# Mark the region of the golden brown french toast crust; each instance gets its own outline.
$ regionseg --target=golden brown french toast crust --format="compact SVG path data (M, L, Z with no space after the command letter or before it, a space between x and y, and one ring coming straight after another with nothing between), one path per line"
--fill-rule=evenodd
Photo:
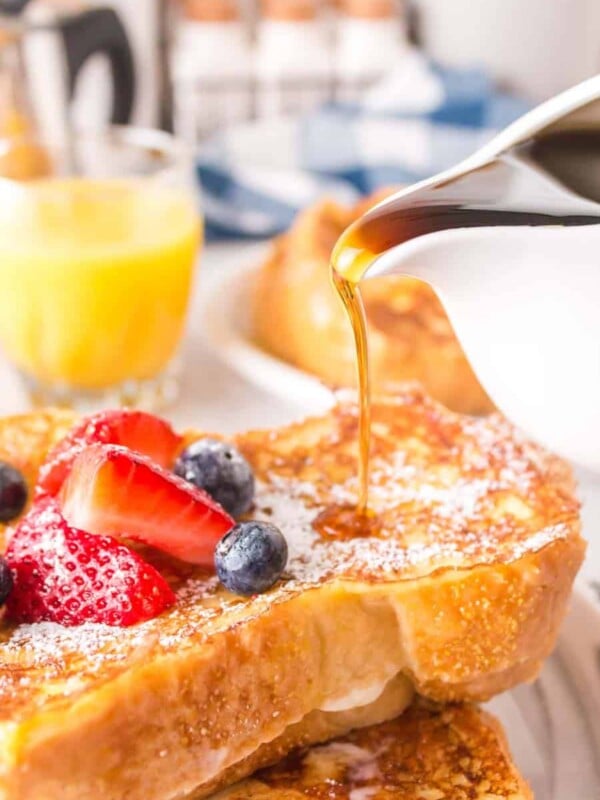
M389 800L395 798L422 800L468 800L472 798L509 798L518 800L532 797L530 791L513 764L500 726L491 716L473 706L452 706L436 710L415 703L399 719L353 732L342 739L312 749L296 751L275 766L257 773L248 784L233 788L227 800L261 798L265 800L284 800L287 792L295 792L294 797L327 798L334 800Z
M274 520L287 536L291 556L284 580L268 593L252 598L238 598L221 589L213 575L162 558L160 565L177 591L177 606L153 621L121 630L93 624L69 629L51 623L2 628L0 647L0 730L6 741L0 764L0 797L15 800L121 800L151 800L212 790L270 761L285 731L317 710L330 711L370 704L391 680L402 673L422 693L441 700L481 699L534 676L552 647L584 549L570 471L563 463L525 441L500 416L477 420L455 415L425 398L419 390L405 387L393 397L374 401L372 504L380 519L377 535L368 538L324 539L312 528L312 520L332 503L352 503L356 495L356 407L345 399L330 414L279 430L244 434L234 438L254 467L259 481L254 516ZM32 479L47 448L65 432L65 416L48 413L3 421L0 427L0 458L13 461ZM318 726L306 723L301 742L318 741ZM388 717L397 714L402 705L397 698L388 708ZM258 762L248 757L261 749Z
M234 440L253 465L260 484L253 516L274 521L286 533L291 553L285 581L272 592L253 599L236 598L222 589L215 578L198 569L160 559L178 590L179 602L174 610L151 622L117 632L109 627L89 624L73 629L51 624L6 629L1 635L0 656L6 667L0 675L0 719L11 718L41 690L45 697L47 679L77 676L80 684L118 674L121 663L128 664L142 643L152 642L151 653L169 653L196 637L207 638L236 623L239 614L254 616L312 586L339 579L376 584L409 580L451 569L469 570L476 566L506 564L577 535L579 503L574 495L571 474L564 464L518 436L508 422L498 415L483 419L454 415L428 399L417 389L405 390L393 399L375 401L373 412L371 487L370 501L380 523L375 535L347 540L324 539L312 527L313 520L330 504L355 504L357 488L356 448L357 410L353 403L337 405L330 414L271 432L258 431L236 436ZM32 437L38 449L30 458L37 464L54 438L51 429L55 423L58 436L64 435L68 414L27 420L27 426L4 425L5 441L0 438L0 457L16 460L31 477L32 472L23 459L26 437Z
M373 411L369 506L376 516L376 524L368 528L370 536L349 539L319 536L312 524L321 511L331 506L355 507L358 493L356 450L358 421L356 405L342 402L326 417L307 420L268 434L261 432L242 434L235 441L254 466L263 486L256 503L258 514L283 526L293 551L288 571L295 584L318 583L335 577L371 582L407 580L447 567L471 568L475 565L506 563L571 534L578 527L579 503L574 494L573 478L567 465L524 439L498 414L482 419L453 414L427 398L419 389L405 389L393 398L376 400ZM344 391L339 398L353 396Z

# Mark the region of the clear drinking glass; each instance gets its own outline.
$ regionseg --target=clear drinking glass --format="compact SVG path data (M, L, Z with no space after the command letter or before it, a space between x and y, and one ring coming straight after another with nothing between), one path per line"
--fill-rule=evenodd
M68 142L57 145L33 136L0 140L0 345L23 377L33 403L67 405L86 410L121 403L155 409L173 400L177 391L176 355L184 330L195 264L202 237L199 196L189 152L177 139L163 132L114 126L101 132L71 135Z

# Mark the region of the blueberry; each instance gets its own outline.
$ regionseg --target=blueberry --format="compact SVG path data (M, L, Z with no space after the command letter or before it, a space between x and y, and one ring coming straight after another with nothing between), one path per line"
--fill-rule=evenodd
M0 555L0 605L4 604L13 587L13 578L11 570L8 564L4 558Z
M174 471L179 476L207 492L232 516L238 517L249 509L253 502L255 487L253 472L247 461L236 448L227 443L207 438L192 443L180 455L175 465Z
M26 504L28 495L27 485L23 476L19 471L10 465L4 462L0 462L0 522L4 523L12 520L18 516L23 510Z
M251 595L263 592L272 587L281 576L287 563L288 551L286 540L278 527L266 522L248 521L239 523L228 532L217 545L215 553L215 564L219 579L229 591L243 595Z

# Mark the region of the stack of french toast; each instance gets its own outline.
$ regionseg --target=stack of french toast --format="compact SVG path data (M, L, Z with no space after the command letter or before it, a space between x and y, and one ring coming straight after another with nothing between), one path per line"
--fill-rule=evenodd
M519 800L532 795L511 759L500 725L475 704L536 676L555 643L584 550L573 479L568 465L524 438L499 414L476 418L447 410L417 387L404 384L375 397L373 405L370 501L372 516L366 527L335 524L357 501L357 407L353 396L343 391L329 413L283 428L225 437L200 430L182 433L144 412L114 411L78 421L68 412L48 411L4 419L0 426L0 513L5 524L0 588L6 608L0 631L0 799L5 800L170 800L213 796L231 799L434 800Z

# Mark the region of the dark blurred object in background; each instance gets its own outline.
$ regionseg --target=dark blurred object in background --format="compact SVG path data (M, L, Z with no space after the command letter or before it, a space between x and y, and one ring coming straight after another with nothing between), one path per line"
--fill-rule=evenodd
M135 94L135 76L132 54L125 28L115 11L108 7L77 8L57 7L49 4L8 2L2 1L0 8L9 9L9 14L0 15L0 137L4 138L0 166L4 177L26 179L44 176L50 167L48 158L26 138L41 133L59 147L69 142L72 119L72 100L79 87L80 74L89 61L97 57L103 58L109 66L110 102L107 121L124 125L130 120Z

